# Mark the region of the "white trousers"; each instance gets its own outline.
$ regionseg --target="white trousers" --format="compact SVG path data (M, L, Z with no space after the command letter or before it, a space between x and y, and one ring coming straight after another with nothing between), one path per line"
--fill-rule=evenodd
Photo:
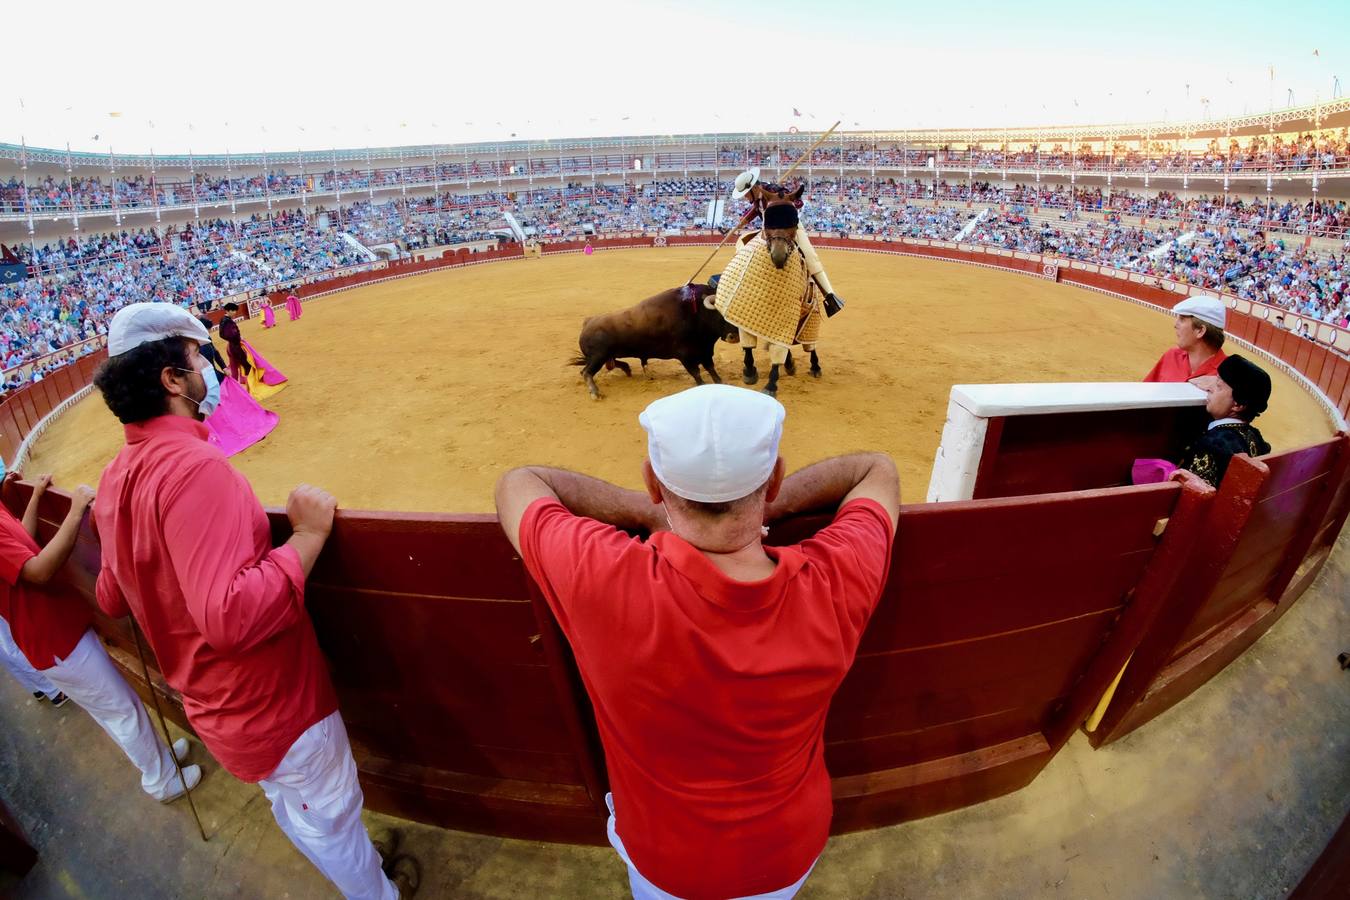
M606 803L610 813L608 821L608 839L629 870L630 889L635 900L679 900L681 899L654 885L641 874L630 860L623 844L617 833L612 794L607 792ZM737 898L733 900L790 900L796 895L812 872L816 863L814 861L807 872L796 882L786 887L770 892Z
M348 900L398 900L398 891L382 871L380 859L361 821L363 798L344 723L336 711L307 729L292 745L275 771L259 783L270 803L277 822L289 839Z
M110 658L94 631L89 629L66 658L57 658L54 666L41 672L49 681L87 712L124 752L142 773L142 788L155 799L164 799L181 789L171 751L156 732L139 697L127 683Z
M29 693L44 693L50 700L60 692L54 685L33 667L14 641L10 627L4 618L0 616L0 662Z
M799 227L796 235L798 247L802 252L807 265L808 274L812 276L823 291L827 293L833 293L832 286L815 249L811 243L805 228Z

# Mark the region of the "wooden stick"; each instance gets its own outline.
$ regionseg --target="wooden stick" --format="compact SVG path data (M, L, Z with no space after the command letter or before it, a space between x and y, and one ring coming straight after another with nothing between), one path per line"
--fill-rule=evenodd
M192 798L191 790L186 783L181 764L173 750L173 740L165 719L154 683L151 679L140 635L140 630L134 618L130 618L133 636L142 667L144 677L168 747L168 751L173 760L176 770L201 837L205 843L208 839Z
M795 171L810 155L822 143L838 128L842 120L838 120L824 133L792 164L788 170L781 175L779 179L785 179ZM738 227L729 231L688 280L686 284L692 284L693 281L712 260L729 239L739 233L740 228Z

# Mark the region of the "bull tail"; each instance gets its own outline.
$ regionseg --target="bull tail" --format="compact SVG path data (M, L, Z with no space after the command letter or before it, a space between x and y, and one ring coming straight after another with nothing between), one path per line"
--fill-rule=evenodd
M565 365L572 366L585 366L587 361L584 356L577 356L568 361Z

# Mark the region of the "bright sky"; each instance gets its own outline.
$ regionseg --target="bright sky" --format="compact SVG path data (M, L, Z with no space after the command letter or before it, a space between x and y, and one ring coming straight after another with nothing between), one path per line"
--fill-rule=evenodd
M98 151L217 152L605 135L824 128L840 117L845 129L1024 125L1195 118L1220 116L1267 109L1273 91L1276 107L1330 98L1335 76L1350 90L1350 2L1287 0L1279 4L1202 0L1133 0L1118 4L978 0L944 3L670 0L666 2L430 2L315 4L237 0L225 3L143 0L131 5L77 0L56 5L21 0L7 9L0 98L0 141Z

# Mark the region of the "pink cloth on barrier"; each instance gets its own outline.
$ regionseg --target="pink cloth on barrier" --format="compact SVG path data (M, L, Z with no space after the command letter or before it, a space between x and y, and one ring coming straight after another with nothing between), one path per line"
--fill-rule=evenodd
M266 410L253 399L244 388L232 379L225 379L221 384L221 399L219 405L205 421L208 432L208 441L227 456L231 456L247 448L267 436L277 424L279 418L276 413Z
M275 326L275 315L272 307L270 303L264 303L263 308L263 328L270 328Z
M302 313L302 306L300 300L294 295L288 295L285 304L288 313L292 322L301 317Z
M274 367L247 341L241 339L242 346L248 350L251 358L251 364L262 370L263 375L262 380L264 384L271 385L287 383L287 377Z
M1137 485L1159 483L1166 481L1178 467L1166 459L1150 458L1141 458L1134 461L1132 467L1132 484Z

